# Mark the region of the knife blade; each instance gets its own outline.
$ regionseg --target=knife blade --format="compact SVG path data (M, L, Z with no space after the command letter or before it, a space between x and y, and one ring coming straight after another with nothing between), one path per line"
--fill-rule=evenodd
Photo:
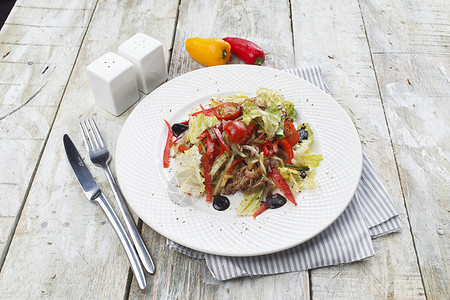
M79 183L88 199L97 203L103 210L119 238L124 248L139 286L143 290L146 286L146 280L142 266L135 249L123 226L119 220L111 205L102 193L100 188L87 167L69 136L66 133L63 137L63 142L67 157Z

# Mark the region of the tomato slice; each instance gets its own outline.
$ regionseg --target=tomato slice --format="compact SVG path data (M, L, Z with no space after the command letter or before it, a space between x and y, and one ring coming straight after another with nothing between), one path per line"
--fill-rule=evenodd
M296 145L299 141L300 139L300 135L298 131L296 129L293 123L289 121L285 121L284 124L284 128L283 133L285 137L289 142L291 146L292 146Z
M232 102L225 102L215 107L215 116L220 120L231 120L235 119L239 116L241 111L241 107L239 104Z
M228 137L231 142L238 144L242 144L246 142L248 137L247 134L247 129L243 122L237 121L228 121L224 126L224 131Z

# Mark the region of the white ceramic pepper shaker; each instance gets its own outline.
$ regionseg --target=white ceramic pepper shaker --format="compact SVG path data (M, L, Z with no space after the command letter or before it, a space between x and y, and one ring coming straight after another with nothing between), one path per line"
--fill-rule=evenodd
M116 116L120 115L135 103L139 98L136 79L133 64L124 58L112 52L108 52L93 62L87 67L87 71L93 93L95 98L96 104Z
M161 42L149 36L142 33L138 33L120 45L117 53L133 63L136 74L138 89L147 95L161 84L167 80L168 75L163 49Z

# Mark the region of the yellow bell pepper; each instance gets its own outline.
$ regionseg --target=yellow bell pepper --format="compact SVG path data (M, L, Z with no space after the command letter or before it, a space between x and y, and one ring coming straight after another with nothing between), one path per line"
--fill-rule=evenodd
M196 37L187 39L185 43L186 45L186 49L193 59L206 66L224 65L229 61L230 57L231 47L229 43L221 39L217 38L209 39L205 39Z

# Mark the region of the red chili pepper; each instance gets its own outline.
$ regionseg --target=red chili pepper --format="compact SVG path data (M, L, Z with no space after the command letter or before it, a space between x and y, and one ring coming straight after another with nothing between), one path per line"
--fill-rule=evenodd
M173 134L172 129L169 123L165 120L164 121L168 128L168 134L164 150L163 157L163 166L164 168L168 168L169 166L170 152L172 145Z
M227 152L229 152L230 151L224 139L223 138L223 137L218 128L215 128L213 129L215 134L216 134L217 139L221 145L225 150Z
M260 208L253 214L253 218L255 218L270 207L269 206L267 203L262 203L264 204L261 204Z
M272 167L269 173L269 175L272 180L278 188L279 188L289 201L291 201L294 205L298 205L297 204L288 184L286 182L276 167Z
M236 159L230 166L226 173L226 174L230 174L232 169L237 165L245 159L242 157L240 157Z
M287 139L285 138L281 139L280 138L279 142L283 148L286 153L286 163L288 164L292 164L293 155L293 151L291 145Z
M231 45L231 52L235 54L247 64L261 65L265 59L265 54L261 47L250 41L241 38L233 37L222 38Z
M204 173L205 183L204 181L205 186L206 198L206 202L211 202L212 200L212 189L210 171L210 161L209 156L208 154L204 152L202 156L202 162Z

